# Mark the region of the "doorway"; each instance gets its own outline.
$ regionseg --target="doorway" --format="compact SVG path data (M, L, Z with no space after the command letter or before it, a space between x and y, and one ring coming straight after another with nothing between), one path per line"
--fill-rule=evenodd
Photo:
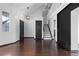
M21 19L20 21L20 40L23 40L24 38L24 23Z
M35 24L36 26L36 36L35 34L37 40L38 39L42 39L42 21L40 20L35 22L37 23Z
M78 50L79 52L79 35L78 37L79 33L79 7L77 8L75 8L75 9L71 11L71 50Z

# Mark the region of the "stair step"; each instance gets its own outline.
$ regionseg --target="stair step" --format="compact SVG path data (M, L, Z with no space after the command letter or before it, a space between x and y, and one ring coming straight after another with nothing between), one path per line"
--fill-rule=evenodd
M43 36L46 37L51 38L51 36Z
M51 37L50 37L42 37L44 38L48 39L46 38L51 39Z
M49 35L51 34L45 33L43 34L45 35Z
M52 38L50 37L42 37L45 38Z
M51 33L49 32L42 32L45 33Z
M42 33L45 35L50 35L50 33Z
M49 34L43 34L46 35L51 35Z
M42 35L45 36L49 37L50 36L51 38L51 35Z
M49 32L42 32L45 33L51 33Z
M44 40L52 40L52 38L44 38Z

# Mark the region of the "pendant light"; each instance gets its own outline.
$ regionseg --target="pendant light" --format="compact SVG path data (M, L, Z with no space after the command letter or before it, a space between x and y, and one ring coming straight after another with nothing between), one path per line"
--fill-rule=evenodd
M26 19L29 20L30 20L29 9L29 7L27 7L27 12Z

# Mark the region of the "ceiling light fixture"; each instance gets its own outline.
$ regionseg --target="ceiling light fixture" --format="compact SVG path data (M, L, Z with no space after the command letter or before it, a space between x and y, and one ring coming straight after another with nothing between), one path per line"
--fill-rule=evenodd
M30 20L29 9L29 7L27 7L27 12L26 19L29 20Z

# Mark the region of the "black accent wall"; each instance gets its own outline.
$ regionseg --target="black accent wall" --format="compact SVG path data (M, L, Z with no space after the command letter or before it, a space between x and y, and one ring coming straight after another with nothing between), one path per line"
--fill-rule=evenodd
M79 7L79 3L70 3L70 4L57 14L57 39L58 45L59 45L68 50L71 50L71 11L76 8Z

